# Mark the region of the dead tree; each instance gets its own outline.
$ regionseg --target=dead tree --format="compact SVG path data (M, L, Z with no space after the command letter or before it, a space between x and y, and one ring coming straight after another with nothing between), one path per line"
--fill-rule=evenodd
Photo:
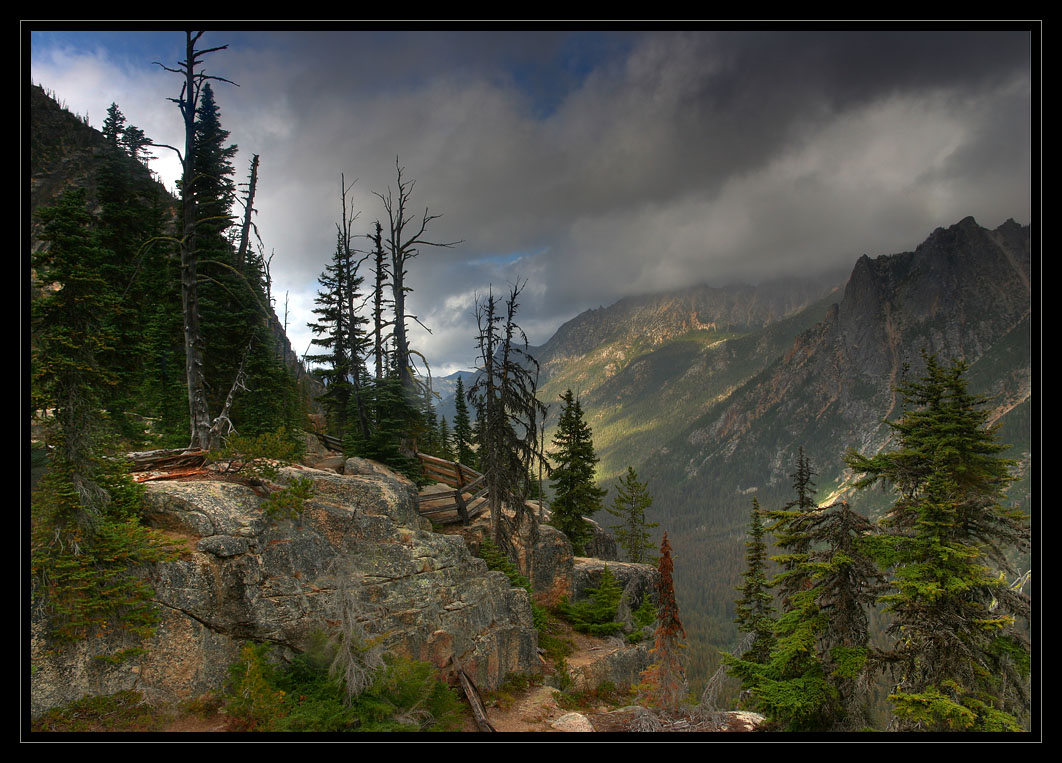
M410 203L415 181L403 179L404 170L396 157L397 190L393 192L389 187L386 194L375 193L383 203L388 218L388 231L385 247L390 256L394 321L393 331L395 359L402 388L408 393L412 393L415 383L406 325L407 317L416 320L416 316L407 315L405 297L412 290L405 285L407 262L420 254L419 248L423 246L450 248L461 242L438 243L428 240L425 236L428 225L441 215L430 215L426 206L419 222L415 222L415 216L410 210Z
M252 226L252 218L254 198L256 190L259 155L255 154L252 158L250 176L245 204L244 218L241 233L239 246L237 252L236 269L242 273L247 252L249 233Z
M191 439L189 447L208 450L220 444L220 417L217 421L218 427L213 426L209 413L203 370L203 341L199 311L196 237L197 207L193 190L196 168L195 145L196 113L202 88L210 79L234 84L229 80L199 71L204 55L226 49L227 45L197 51L195 45L204 33L187 31L186 36L186 57L174 68L155 62L167 71L182 75L184 79L179 97L167 99L178 105L184 121L185 131L184 153L177 152L182 164L183 228L180 244L180 265L186 360L186 374L189 404Z

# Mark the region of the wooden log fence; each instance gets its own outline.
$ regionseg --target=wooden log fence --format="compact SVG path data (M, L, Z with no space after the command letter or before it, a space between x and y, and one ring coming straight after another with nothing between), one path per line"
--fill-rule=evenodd
M467 526L471 518L481 513L487 506L487 488L484 475L468 466L455 461L450 461L418 452L417 456L420 461L425 475L443 484L455 488L453 492L446 492L421 494L419 509L420 514L427 517L436 524L447 524L459 522Z

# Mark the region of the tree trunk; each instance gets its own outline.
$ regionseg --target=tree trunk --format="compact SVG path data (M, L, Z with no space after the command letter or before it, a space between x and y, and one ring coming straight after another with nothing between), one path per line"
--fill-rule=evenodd
M193 188L195 169L195 153L194 144L197 83L194 73L195 41L190 31L187 35L186 51L185 84L181 105L185 124L185 148L182 179L183 231L181 242L181 276L186 362L186 375L188 391L191 436L189 448L209 449L210 432L211 426L203 374L202 339L200 323L197 286L196 209Z

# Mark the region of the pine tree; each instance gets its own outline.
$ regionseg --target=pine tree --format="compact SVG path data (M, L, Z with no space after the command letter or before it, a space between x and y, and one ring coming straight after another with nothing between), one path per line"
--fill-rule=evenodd
M763 513L755 497L751 513L749 534L746 543L746 570L743 577L743 584L737 589L743 593L741 599L737 601L736 616L739 631L753 635L751 645L741 656L742 660L754 663L766 662L774 642L773 598L766 572L768 556L763 523Z
M1006 446L997 442L987 422L986 399L968 393L964 362L942 367L933 356L926 356L926 375L920 380L899 386L906 410L898 422L889 422L898 442L894 449L869 458L851 451L844 460L861 477L859 488L881 483L898 493L897 501L882 522L888 532L879 539L879 558L895 572L890 592L881 599L894 619L889 631L897 640L893 652L887 656L899 678L891 699L896 728L903 730L1019 730L1028 709L1029 645L1016 628L1016 618L1028 615L1028 598L1009 588L1003 574L1010 569L1006 552L1028 546L1026 517L1002 505L1004 487L1012 481L1011 462L999 456Z
M449 426L445 417L441 417L438 429L439 445L439 456L444 459L452 461L456 458L453 447L452 437Z
M527 339L515 320L522 284L512 285L504 306L491 292L476 304L476 315L479 334L477 338L481 374L469 394L476 407L479 426L479 466L485 477L490 502L492 539L496 546L512 556L515 552L512 537L525 521L529 528L529 539L533 544L537 531L537 519L527 508L526 501L530 491L530 469L535 459L542 458L537 441L537 422L544 414L544 407L536 397L538 364L528 351ZM503 509L511 513L511 521Z
M645 563L651 560L650 554L654 548L649 530L659 524L646 522L645 512L652 504L652 499L648 493L646 483L639 482L637 473L629 465L627 474L619 480L613 506L605 509L611 514L621 519L622 523L611 527L618 544L624 549L631 563Z
M337 244L332 259L318 279L321 287L317 294L313 311L319 320L308 325L314 335L310 343L326 351L305 357L308 362L324 365L318 372L325 384L326 392L318 398L329 416L330 423L339 437L346 435L352 392L351 380L353 371L350 346L351 328L346 308L348 291L355 287L348 282L348 254L344 248L341 236L337 236Z
M782 510L769 512L769 517L774 521L767 529L773 534L775 546L783 552L771 558L782 567L783 572L774 579L772 585L779 590L782 606L787 607L792 596L810 586L804 567L810 548L810 540L798 521L804 514L817 508L814 500L815 486L812 478L815 474L801 446L798 455L796 472L792 475L795 498L786 503Z
M594 480L595 466L599 460L594 451L591 428L584 420L581 405L569 388L561 398L563 406L553 442L555 449L552 458L556 465L552 471L551 484L555 494L552 504L552 525L563 532L571 542L576 555L582 555L591 537L591 528L584 518L594 513L602 507L602 500L607 491L596 487Z
M674 591L671 547L665 531L660 551L659 574L659 598L657 624L652 652L655 660L653 665L642 673L641 695L647 705L672 713L677 713L685 700L688 689L685 677L682 654L685 644L686 633L680 619Z
M120 110L114 101L107 109L107 115L102 126L102 134L114 148L119 148L120 140L125 128L126 119L124 115Z
M478 460L472 446L473 434L466 400L466 396L462 379L458 377L455 395L455 414L453 426L453 445L457 461L470 467L477 468Z
M130 157L147 166L147 161L155 157L146 149L153 144L152 140L146 136L143 130L133 125L129 125L124 128L121 138L121 145Z
M98 412L110 396L116 379L100 359L109 352L116 337L106 318L113 313L119 300L100 272L113 254L99 246L95 223L87 211L85 191L78 189L63 193L53 206L40 210L37 216L42 226L41 239L46 245L32 255L31 264L39 281L47 286L32 305L32 411L52 411L48 439L53 448L54 470L68 473L77 498L74 503L77 523L91 527L109 499L95 476L100 467L98 439L103 429Z
M869 633L867 611L881 591L881 576L867 550L875 527L867 520L854 512L844 500L828 507L801 512L790 523L788 530L806 539L809 551L798 561L790 560L789 580L797 576L806 584L786 598L784 611L775 624L772 649L767 660L737 664L737 670L748 682L755 707L781 728L788 731L834 731L857 730L867 726L866 678L869 668Z

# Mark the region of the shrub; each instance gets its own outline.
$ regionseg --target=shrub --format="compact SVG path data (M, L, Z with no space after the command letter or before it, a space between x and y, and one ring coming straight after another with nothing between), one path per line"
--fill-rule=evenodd
M269 645L246 645L241 653L241 660L231 668L233 680L226 702L226 710L245 730L335 732L352 731L426 731L449 730L461 722L461 705L453 690L435 677L433 665L386 653L370 685L357 695L349 696L342 678L330 675L329 664L333 658L319 643L314 649L296 656L285 666L275 665L268 660Z
M610 636L619 633L623 629L623 624L615 620L620 599L622 595L622 589L606 565L598 587L587 590L588 600L569 604L566 598L559 606L559 611L572 625L578 631L597 636Z

